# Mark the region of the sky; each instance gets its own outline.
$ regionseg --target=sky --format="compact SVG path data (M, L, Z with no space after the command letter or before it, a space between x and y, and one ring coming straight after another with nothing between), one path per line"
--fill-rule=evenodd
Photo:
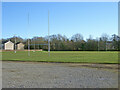
M35 36L43 36L43 37L48 35L48 9L49 11L49 17L50 35L57 34L65 35L69 38L73 36L74 34L79 33L83 35L84 39L90 38L89 37L91 34L93 38L99 37L103 34L105 33L109 35L110 36L113 34L118 34L118 3L116 2L4 2L2 5L2 37L5 38L9 38L15 35L24 38L31 38ZM28 12L29 14L29 25L28 22Z

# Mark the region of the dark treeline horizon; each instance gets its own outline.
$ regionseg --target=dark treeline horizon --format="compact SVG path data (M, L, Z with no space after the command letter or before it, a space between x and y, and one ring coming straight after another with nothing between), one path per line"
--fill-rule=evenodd
M84 39L83 35L79 33L78 33L74 35L70 38L68 38L64 35L58 34L51 35L49 36L50 40L50 50L53 51L106 51L110 50L111 52L111 50L116 51L120 50L120 37L118 35L114 34L110 36L106 34L105 33L101 35L101 37L93 39L91 35L85 40ZM21 42L25 44L25 49L29 48L28 47L28 40L30 41L30 49L39 49L48 50L48 45L40 45L43 44L48 44L48 36L44 37L40 37L36 36L32 38L28 39L28 38L24 39L23 38L18 36L14 36L14 37L8 38L6 39L2 38L2 44L3 44L8 41L10 40L11 41L14 43L15 43L15 39L16 37L16 43L17 43Z

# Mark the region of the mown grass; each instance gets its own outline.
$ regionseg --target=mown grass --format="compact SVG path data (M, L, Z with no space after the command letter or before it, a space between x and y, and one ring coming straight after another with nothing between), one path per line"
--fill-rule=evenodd
M52 51L51 50L50 55L49 57L48 52L44 51L35 51L37 52L30 51L30 56L28 56L28 52L26 51L17 51L17 53L14 53L14 51L10 51L6 52L2 52L2 60L5 61L3 60L20 61L34 61L49 62L72 62L87 63L112 63L110 64L114 63L118 63L118 52L113 51L109 52L111 51L98 51L100 52L96 51Z

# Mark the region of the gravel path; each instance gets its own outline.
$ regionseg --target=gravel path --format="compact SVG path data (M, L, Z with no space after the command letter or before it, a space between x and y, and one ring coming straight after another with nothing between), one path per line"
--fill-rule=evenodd
M3 69L2 74L2 84L3 88L117 88L118 86L118 73L117 69L112 69L94 68L79 66L74 64L74 66L72 66L72 64L54 63L45 63L21 62L11 62L3 61L2 64Z

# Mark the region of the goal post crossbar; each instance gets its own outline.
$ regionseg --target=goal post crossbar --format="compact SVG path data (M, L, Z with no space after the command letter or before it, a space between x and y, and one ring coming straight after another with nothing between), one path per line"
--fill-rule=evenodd
M49 45L47 44L29 44L32 45Z

